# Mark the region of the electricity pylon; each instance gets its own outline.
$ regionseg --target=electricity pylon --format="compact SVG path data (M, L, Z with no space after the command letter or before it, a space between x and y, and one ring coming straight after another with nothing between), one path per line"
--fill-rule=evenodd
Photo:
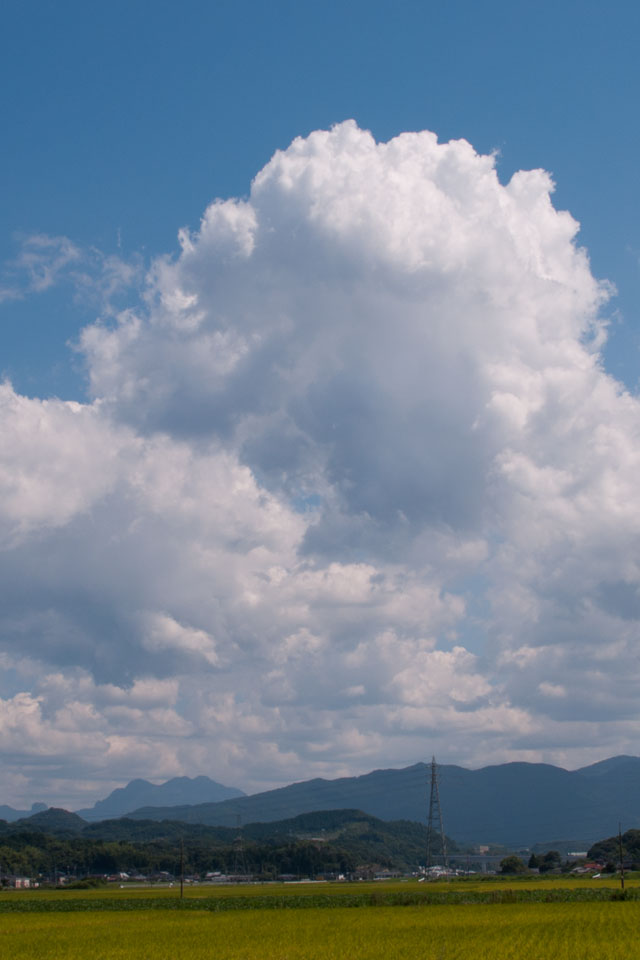
M435 758L433 756L430 766L430 796L427 829L427 842L426 865L427 872L436 864L436 849L440 845L440 857L444 870L448 868L446 844L438 784L438 769ZM440 841L438 845L438 836Z
M234 849L234 876L247 876L247 867L244 850L244 845L241 824L241 815L237 813L236 818L238 833L233 845Z

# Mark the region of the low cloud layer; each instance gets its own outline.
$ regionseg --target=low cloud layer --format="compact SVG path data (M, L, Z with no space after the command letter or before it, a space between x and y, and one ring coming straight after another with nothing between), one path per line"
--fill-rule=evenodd
M405 134L383 145L349 122L296 141L257 174L247 200L217 201L206 210L198 232L180 232L181 252L153 262L132 305L84 328L78 346L86 364L90 398L85 404L22 398L6 383L0 393L0 657L5 668L0 703L0 748L6 787L0 801L20 803L40 798L80 806L127 778L205 774L248 790L318 775L333 776L437 756L470 765L518 758L576 765L617 752L635 752L640 723L636 701L640 607L639 402L604 371L599 354L606 333L601 313L611 291L593 278L572 217L553 208L551 179L544 171L520 172L502 186L492 157L479 156L465 140L440 145L433 133ZM34 276L54 282L40 244ZM59 259L76 249L59 241L53 253Z

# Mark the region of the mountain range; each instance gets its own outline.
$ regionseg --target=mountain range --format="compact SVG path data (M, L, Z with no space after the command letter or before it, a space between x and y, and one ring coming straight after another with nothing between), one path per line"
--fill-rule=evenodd
M562 840L571 841L582 850L601 837L616 831L619 820L626 828L640 826L640 757L621 756L608 759L573 772L547 764L511 763L470 770L454 765L439 766L439 788L445 831L459 843L495 843L519 848ZM407 820L425 822L428 814L429 766L421 763L402 769L377 770L365 775L332 780L314 779L270 791L215 803L161 807L146 806L127 813L132 818L161 820L166 819L230 827L238 822L271 821L294 817L305 812L334 809L358 809L384 820Z
M498 844L514 848L571 843L574 849L585 849L599 838L616 833L619 821L625 829L640 827L640 757L618 756L572 771L546 764L510 763L470 770L454 765L438 766L440 801L446 833L460 844ZM406 820L425 824L428 814L430 765L419 763L403 769L377 770L364 775L331 780L315 779L248 796L236 788L224 786L206 777L176 778L158 786L143 780L135 780L87 809L76 811L84 820L94 822L125 816L135 820L173 821L233 828L239 823L274 822L313 812L343 809L359 810L385 821ZM29 816L29 812L0 807L0 818L10 821ZM32 814L44 805L33 805Z

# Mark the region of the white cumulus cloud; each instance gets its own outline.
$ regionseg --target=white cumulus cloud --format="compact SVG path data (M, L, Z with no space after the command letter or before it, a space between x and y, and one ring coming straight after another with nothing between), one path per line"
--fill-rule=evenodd
M640 403L605 372L599 352L607 327L601 313L611 290L593 277L572 216L553 207L551 178L543 170L520 172L501 184L494 157L478 155L465 140L439 144L434 133L406 133L384 144L351 121L295 141L257 174L247 199L213 202L196 231L181 230L179 252L151 264L141 300L86 327L79 338L91 396L85 404L26 399L5 384L0 395L1 644L6 664L0 748L14 796L77 797L131 775L205 774L248 789L307 776L344 774L429 756L471 764L517 757L579 763L606 753L632 751L640 726L636 700L640 606L638 466ZM41 766L29 737L56 758L57 768ZM79 737L74 761L58 744ZM30 756L27 781L16 757Z

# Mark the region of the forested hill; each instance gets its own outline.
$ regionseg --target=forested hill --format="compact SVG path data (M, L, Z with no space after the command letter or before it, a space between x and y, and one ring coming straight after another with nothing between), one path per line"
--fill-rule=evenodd
M635 798L640 791L640 757L618 757L572 772L546 764L510 763L472 770L446 765L440 766L440 794L446 832L462 843L497 843L519 848L562 838L576 844L581 850L612 830L620 819L629 824L640 825ZM379 770L362 776L332 780L316 779L223 803L138 809L127 816L144 819L177 819L192 823L233 826L240 816L242 822L286 819L311 810L355 808L385 820L425 821L427 816L429 767L423 763L402 769Z
M620 846L622 846L622 854L623 860L630 863L634 869L640 869L640 830L636 829L626 830L619 838L617 834L597 842L588 850L588 857L593 860L618 863L620 858Z
M48 819L42 817L34 824L32 818L10 824L0 821L0 862L6 871L31 875L49 871L54 860L61 870L84 874L134 870L146 873L163 870L177 873L182 843L185 851L187 872L203 873L214 870L237 873L239 857L239 829L173 822L143 821L120 819L78 826L82 821L66 811L52 810ZM424 864L427 838L425 825L408 822L385 822L356 810L312 812L283 822L249 824L242 828L242 870L273 876L281 873L350 872L363 865L378 868L413 870ZM455 844L449 840L451 853L456 850Z

